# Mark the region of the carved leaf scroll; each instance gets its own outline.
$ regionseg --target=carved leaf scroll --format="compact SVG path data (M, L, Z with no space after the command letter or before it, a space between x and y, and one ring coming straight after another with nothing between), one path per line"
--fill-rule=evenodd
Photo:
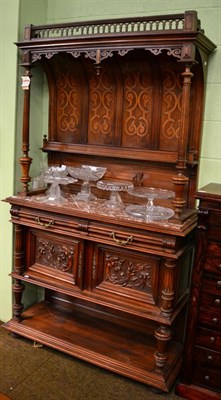
M62 272L71 273L73 268L74 256L74 247L72 246L55 243L56 242L40 238L37 238L36 245L36 263L43 265Z
M116 285L120 285L120 286L134 289L142 291L146 289L152 287L152 267L151 263L144 263L136 262L131 260L125 259L111 255L106 255L106 281Z

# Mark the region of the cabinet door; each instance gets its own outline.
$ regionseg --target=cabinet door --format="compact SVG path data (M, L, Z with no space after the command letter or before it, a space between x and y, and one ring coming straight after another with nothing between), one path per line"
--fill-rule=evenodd
M90 271L90 287L92 294L106 301L115 302L120 305L128 307L133 310L140 310L145 313L145 308L149 305L155 305L156 301L158 284L159 258L152 256L140 254L139 252L129 251L127 249L95 244L93 251L93 255L91 258L92 265Z
M70 286L69 284L82 288L82 276L84 247L84 241L79 239L67 236L63 236L52 233L45 232L44 230L29 230L27 234L26 243L27 243L26 260L26 273L32 277L57 285Z

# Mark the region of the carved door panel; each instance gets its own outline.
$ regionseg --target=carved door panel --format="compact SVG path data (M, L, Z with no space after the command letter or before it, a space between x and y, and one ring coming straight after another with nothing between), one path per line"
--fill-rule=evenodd
M28 275L33 276L37 273L38 278L52 283L65 284L72 284L79 287L81 290L82 286L82 276L84 247L84 241L76 238L71 238L67 236L60 236L53 233L49 233L39 230L29 230L27 236L26 266L27 265L26 271Z
M115 300L118 303L126 304L133 309L134 308L144 307L148 305L155 305L157 300L157 295L159 268L160 259L157 257L145 255L125 249L117 248L96 244L94 247L91 272L91 288L92 292L107 301L109 297L111 301Z

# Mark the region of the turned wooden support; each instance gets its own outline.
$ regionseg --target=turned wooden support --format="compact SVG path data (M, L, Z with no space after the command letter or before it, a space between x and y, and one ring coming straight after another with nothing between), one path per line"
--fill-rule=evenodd
M178 156L177 163L176 167L178 172L177 175L172 178L173 180L175 192L175 197L172 202L174 207L175 214L175 218L179 218L185 206L184 193L185 186L189 179L184 175L186 167L187 149L187 142L189 127L190 100L190 95L191 79L193 75L191 71L190 72L191 66L186 64L185 70L182 74L183 78L182 106L181 113L181 119L180 134L178 150Z
M22 226L18 225L15 225L15 241L14 260L14 266L13 268L14 272L20 275L23 274L24 270L24 258L23 239L23 230Z
M16 279L15 282L12 287L14 296L13 313L13 318L17 320L17 321L21 321L22 319L21 315L22 313L23 307L24 307L21 301L23 292L24 291L25 287L21 282L20 280Z
M22 146L23 156L19 159L21 165L22 173L21 180L23 188L20 194L25 196L28 192L28 185L32 178L29 175L29 171L32 160L28 155L29 151L29 131L30 109L30 85L31 81L30 66L26 66L26 70L25 74L22 78L22 88L24 91L24 96L23 119L23 125Z
M161 368L163 368L165 365L168 357L166 352L168 343L171 339L172 335L170 330L168 327L161 325L163 326L158 327L155 332L155 337L157 340L157 350L154 354L156 365L156 367Z
M161 312L163 317L169 318L171 317L173 308L174 292L174 275L176 263L172 260L166 260L165 265L165 267L163 287L161 299Z

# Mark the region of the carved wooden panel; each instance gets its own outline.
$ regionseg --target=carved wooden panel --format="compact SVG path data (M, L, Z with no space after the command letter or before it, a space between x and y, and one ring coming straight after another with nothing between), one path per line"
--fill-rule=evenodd
M84 102L85 95L88 91L87 80L86 82L84 71L80 60L75 60L74 64L71 56L65 56L65 60L58 56L51 60L51 64L53 67L53 74L54 80L51 89L55 87L57 88L50 94L53 98L50 104L52 108L52 114L56 122L56 141L68 143L84 143L85 139L85 114L87 114L87 108ZM55 134L53 131L50 136Z
M133 62L133 68L131 68L131 60L123 60L121 65L124 97L123 100L123 108L122 145L123 147L146 148L150 148L150 138L152 126L153 110L154 87L153 70L148 59L138 59Z
M146 257L134 252L103 247L104 246L96 246L94 252L92 270L93 290L97 290L106 297L108 292L125 298L135 299L142 302L153 304L156 302L156 296L158 280L158 269L159 259L156 257L151 258L150 256Z
M180 68L179 64L164 63L161 65L162 83L162 108L161 115L160 138L160 145L159 143L160 150L167 150L176 151L178 147L178 142L180 133L181 121L181 114L182 92L182 81L180 73Z
M173 152L177 152L179 147L179 139L181 131L182 91L183 80L182 73L185 68L178 62L174 62L173 58L166 58L162 53L155 57L148 50L136 50L136 53L130 52L124 56L111 57L110 59L102 61L99 67L95 65L95 61L83 55L73 53L64 55L62 60L60 55L55 55L46 63L41 60L47 76L49 85L50 107L49 140L66 144L86 144L95 146L118 147L125 149L155 150ZM191 118L193 129L198 120L195 108L198 98L195 92L201 90L196 83L197 77L194 73L190 103ZM194 149L198 147L198 138L194 138L194 144L189 139L187 145Z
M105 64L105 68L102 67L97 76L96 70L93 64L88 64L87 68L89 85L89 110L88 119L89 123L88 130L88 144L107 145L114 145L114 139L113 141L115 127L116 105L116 87L113 74L109 64Z
M65 237L59 237L56 235L42 231L30 231L28 234L29 241L27 255L27 273L31 273L31 271L37 272L46 277L44 278L50 277L80 285L83 266L83 242Z

